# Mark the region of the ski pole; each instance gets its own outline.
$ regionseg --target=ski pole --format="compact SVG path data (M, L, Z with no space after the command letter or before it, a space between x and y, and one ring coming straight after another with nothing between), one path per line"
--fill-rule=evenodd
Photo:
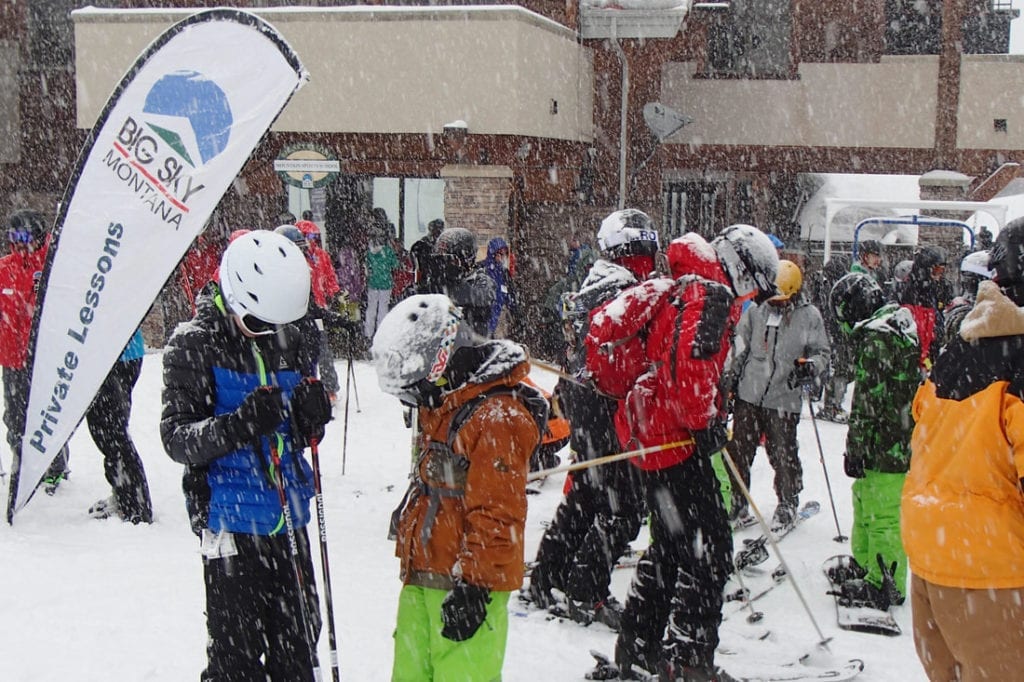
M841 543L847 541L848 537L842 534L840 525L838 519L837 512L826 464L821 440L812 403L809 392L805 390L808 398L807 402L812 424L816 439L819 453L819 457L823 470L829 499L837 531L837 535L833 539L836 543Z
M678 447L682 447L694 444L693 438L684 440L608 455L585 461L541 470L528 474L527 481L533 481L556 473L569 472L585 469L609 463L623 460Z
M348 371L351 376L352 387L356 405L356 412L361 414L361 409L360 402L356 380L354 367L351 356L348 358Z
M735 567L734 573L740 586L740 588L744 596L743 600L745 608L751 612L746 619L748 623L753 624L761 621L764 616L763 612L754 610L751 599L751 595L744 583L742 576L742 569Z
M325 604L327 613L328 639L332 676L333 682L339 682L340 679L333 608L333 602L328 554L325 507L323 497L318 452L318 439L311 437L310 442L314 480L321 559L324 587Z
M274 441L278 435L272 434L268 440L270 446L271 460L274 468L273 477L284 519L287 539L289 544L291 562L298 590L299 606L303 625L304 637L308 650L315 680L322 680L318 659L316 653L315 640L312 634L312 625L306 601L305 583L299 561L299 555L297 535L284 488L284 480L279 451Z
M349 415L350 388L353 376L352 360L350 355L348 361L348 367L346 375L343 427L342 464L341 475L345 474L347 455L347 439Z
M819 638L818 645L828 651L828 643L831 638L826 638L808 604L779 548L778 542L753 499L748 488L744 482L734 461L726 447L723 447L720 452L733 476L733 483L739 486L740 490L756 518L788 578Z

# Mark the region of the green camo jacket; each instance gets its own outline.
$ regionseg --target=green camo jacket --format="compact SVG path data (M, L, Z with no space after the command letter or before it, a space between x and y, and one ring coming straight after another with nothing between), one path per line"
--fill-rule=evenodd
M913 428L911 404L921 380L918 364L919 348L915 324L912 316L906 309L890 304L882 307L870 318L858 324L852 331L850 344L854 354L854 390L846 445L848 454L863 457L865 468L886 473L904 473L909 469L910 453L910 439Z

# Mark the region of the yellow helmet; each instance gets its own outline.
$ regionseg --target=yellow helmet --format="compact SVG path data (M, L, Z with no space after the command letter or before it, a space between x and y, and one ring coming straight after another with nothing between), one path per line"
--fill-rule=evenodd
M776 282L776 286L781 293L769 299L773 301L787 301L801 290L803 279L801 270L797 264L788 260L780 260Z

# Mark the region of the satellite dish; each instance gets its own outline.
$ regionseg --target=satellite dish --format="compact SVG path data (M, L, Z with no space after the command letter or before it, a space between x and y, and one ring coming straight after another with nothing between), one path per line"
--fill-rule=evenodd
M646 104L643 108L643 117L646 124L653 134L658 138L659 142L663 141L686 125L693 122L692 118L657 102Z

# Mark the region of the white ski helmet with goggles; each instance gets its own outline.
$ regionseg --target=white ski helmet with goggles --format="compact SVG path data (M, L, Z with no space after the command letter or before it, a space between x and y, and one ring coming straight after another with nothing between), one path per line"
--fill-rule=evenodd
M222 257L219 272L221 294L228 309L244 320L248 315L262 322L275 325L291 323L307 314L311 280L309 265L299 247L286 237L273 232L260 230L243 234L228 245Z
M611 213L602 221L597 237L600 250L611 259L615 259L632 255L643 255L652 256L656 254L659 248L659 235L651 218L645 212L635 209L623 209Z
M383 391L412 403L418 403L421 382L434 386L442 376L453 353L459 348L473 345L471 332L463 322L462 313L447 296L440 294L422 294L411 296L397 304L382 320L374 336L371 351L380 387Z
M742 298L754 294L756 300L761 301L777 294L776 280L779 267L779 257L775 246L767 236L757 228L746 224L734 224L724 229L711 243L719 259L728 276L735 294Z

